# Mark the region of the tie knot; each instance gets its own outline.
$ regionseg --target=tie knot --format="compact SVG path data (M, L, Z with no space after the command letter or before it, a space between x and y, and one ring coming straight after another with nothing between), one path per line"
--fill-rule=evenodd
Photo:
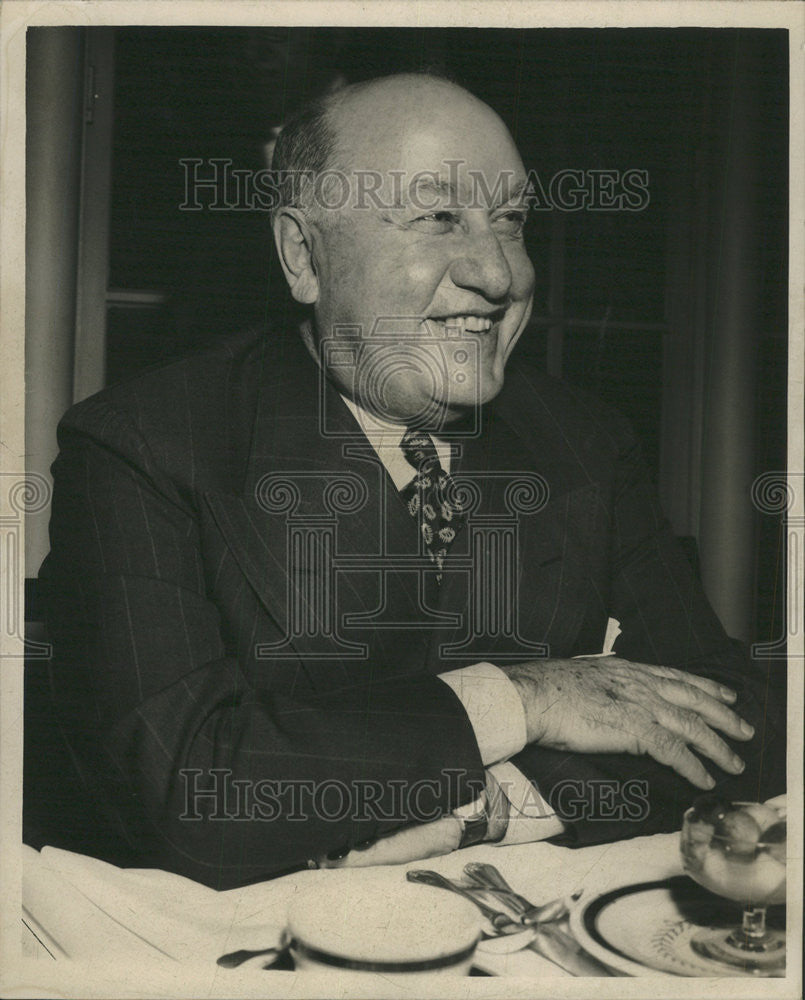
M431 438L426 432L408 429L402 439L400 446L405 457L411 466L419 472L427 471L439 464L438 454Z

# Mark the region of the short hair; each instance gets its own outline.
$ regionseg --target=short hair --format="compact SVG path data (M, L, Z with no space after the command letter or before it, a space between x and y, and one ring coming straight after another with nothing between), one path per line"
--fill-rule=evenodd
M306 195L318 175L334 165L337 137L329 116L339 91L324 93L306 104L290 118L278 135L272 157L271 166L277 197L272 213L272 218L283 207L296 207L310 212L312 206L307 200Z

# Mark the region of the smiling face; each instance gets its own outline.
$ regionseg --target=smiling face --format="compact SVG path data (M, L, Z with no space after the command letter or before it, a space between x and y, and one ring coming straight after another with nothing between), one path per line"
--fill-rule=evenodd
M329 364L330 375L340 389L378 415L393 421L438 427L497 395L503 383L505 363L529 316L534 278L521 235L526 214L520 191L527 175L508 131L494 112L460 87L427 77L399 77L378 81L349 94L330 115L337 138L338 159L350 181L349 204L312 216L311 257L315 289L306 299L312 304L316 342L344 343L338 328L350 327L360 344L353 365ZM322 358L345 357L336 351Z

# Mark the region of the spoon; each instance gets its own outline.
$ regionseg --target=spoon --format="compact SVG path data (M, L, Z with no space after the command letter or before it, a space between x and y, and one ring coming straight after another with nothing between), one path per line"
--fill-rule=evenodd
M496 867L490 864L478 862L469 862L464 869L466 875L481 887L497 892L506 893L508 904L521 915L520 920L525 923L528 918L532 919L537 912L543 908L535 906L522 896L513 890Z
M409 881L447 889L467 898L481 910L497 931L498 935L481 941L478 946L479 950L490 952L507 953L529 947L548 960L576 976L611 975L606 967L586 953L572 937L552 924L540 927L530 926L524 929L505 914L490 907L476 897L473 890L432 871L414 870L406 873ZM545 904L544 909L554 904ZM517 947L512 946L516 939Z
M423 870L407 871L407 879L412 882L449 890L467 899L479 908L494 929L494 934L484 933L484 938L478 944L478 949L489 953L502 954L511 953L526 948L533 942L536 935L536 928L530 927L524 928L507 914L494 909L479 899L474 890L453 881L433 871Z
M480 900L473 889L462 885L434 871L426 870L410 870L406 876L408 881L440 888L446 889L464 897L478 907L496 930L502 934L518 933L522 928L512 917L502 911L496 910Z
M493 892L505 895L506 901L511 908L520 914L520 922L527 925L559 920L568 913L567 901L562 897L537 907L524 897L513 890L496 867L487 863L471 862L466 865L464 870L468 877L481 887ZM578 892L570 898L577 898Z

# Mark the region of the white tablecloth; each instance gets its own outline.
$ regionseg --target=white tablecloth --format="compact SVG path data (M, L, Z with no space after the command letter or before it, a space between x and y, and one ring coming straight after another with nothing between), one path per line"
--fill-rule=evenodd
M80 965L83 977L104 976L112 969L153 971L160 967L175 979L181 997L189 972L209 976L208 995L291 995L299 985L299 974L254 969L224 970L215 964L217 956L237 949L266 947L278 940L289 903L301 887L341 881L345 893L382 892L391 894L404 881L406 868L428 867L457 878L469 860L491 861L517 889L537 904L581 888L589 895L635 881L662 878L679 872L678 835L663 835L574 850L541 843L504 848L482 845L447 856L405 866L344 870L303 871L278 879L220 893L184 878L157 870L120 869L91 858L47 847L39 853L25 846L23 893L25 952L38 955L53 969ZM484 966L501 975L550 978L568 975L529 950L485 960ZM295 989L274 987L291 976ZM325 995L336 995L331 981ZM353 988L342 995L357 995Z

